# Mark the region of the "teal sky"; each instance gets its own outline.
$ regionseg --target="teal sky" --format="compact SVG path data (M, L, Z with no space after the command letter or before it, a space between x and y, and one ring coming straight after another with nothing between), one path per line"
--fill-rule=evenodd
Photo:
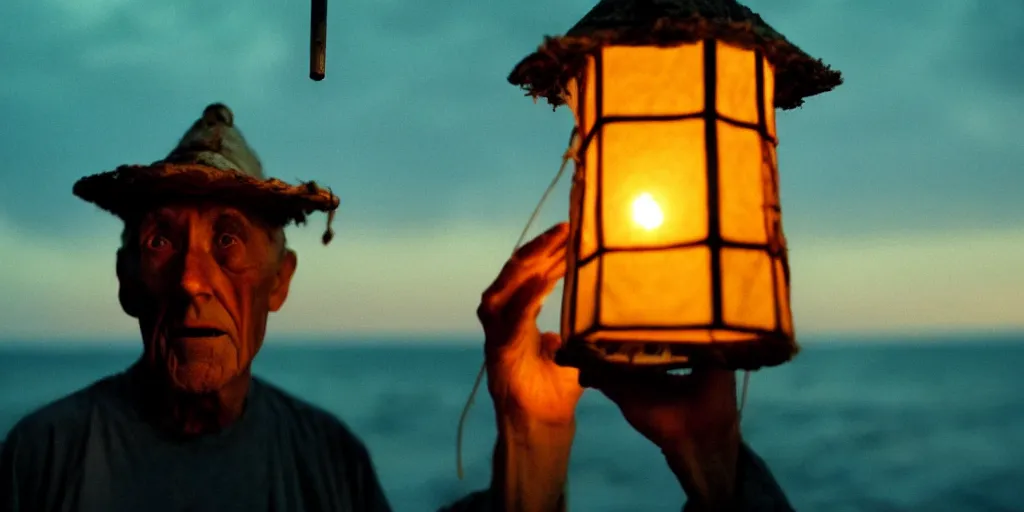
M269 174L288 180L313 178L334 188L341 198L334 245L318 246L323 217L288 232L301 263L287 306L270 320L272 333L290 337L313 332L334 335L476 333L475 303L504 261L540 194L557 169L571 123L569 113L534 104L504 80L513 65L549 34L561 33L591 8L593 0L450 1L348 0L330 6L327 80L316 84L308 79L308 3L271 1L41 0L0 4L0 339L71 337L130 339L136 331L117 305L113 260L119 222L71 195L72 182L82 175L162 158L208 102L223 101L235 111L237 124L260 155ZM1009 0L747 0L748 5L796 44L844 72L845 85L778 117L784 221L790 243L795 315L799 333L950 330L1024 327L1024 52L1024 2ZM566 217L567 182L561 185L534 232ZM558 301L553 296L541 322L554 328Z

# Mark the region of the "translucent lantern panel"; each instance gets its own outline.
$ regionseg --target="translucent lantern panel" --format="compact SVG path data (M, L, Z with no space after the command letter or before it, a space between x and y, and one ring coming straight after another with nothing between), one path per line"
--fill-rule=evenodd
M583 113L585 126L581 127L580 134L584 138L589 135L596 122L597 114L596 107L597 103L596 90L597 79L596 77L595 58L588 55L586 67L584 73L584 81L582 93L583 103ZM580 126L578 122L576 126Z
M762 182L765 189L765 220L768 244L775 253L784 252L786 246L786 242L782 227L780 196L775 146L771 141L763 141L762 148L763 159L762 164Z
M566 270L562 298L561 333L564 340L574 335L573 315L567 313L575 310L575 297L572 292L577 281L576 276L577 263L579 260L577 256L578 252L577 241L580 237L581 221L583 206L582 196L585 188L579 178L575 176L570 190L569 211L569 235L566 253Z
M764 61L764 75L764 88L765 122L769 137L776 138L774 99L775 84L774 77L774 69L766 58Z
M571 291L575 281L574 269L569 268L566 273L563 284L564 284L561 300L560 333L563 339L569 339L575 335L574 325L570 325L572 318L566 312L572 311L575 307L576 300Z
M778 167L776 147L774 143L770 141L765 141L761 149L762 159L762 167L763 185L766 191L766 201L773 201L773 205L778 206L780 201L780 193L778 179Z
M562 97L568 107L572 110L581 140L589 134L596 121L596 95L595 60L593 56L589 56L581 78L572 78L567 82L565 91Z
M706 160L704 150L704 121L699 119L681 121L612 123L604 126L597 142L603 152L598 171L601 184L599 204L605 248L632 248L655 247L700 241L706 238L708 225ZM597 168L588 167L588 173Z
M565 103L573 112L577 127L579 125L580 121L578 108L580 99L580 92L579 88L582 82L577 78L570 78L566 84L565 91L561 94L561 98Z
M582 213L580 217L581 224L580 228L581 233L580 251L577 258L583 259L588 258L597 251L597 226L596 222L597 212L597 189L598 181L596 175L596 171L598 163L597 156L598 145L596 140L589 145L584 153L582 162L584 182L582 186Z
M776 330L776 293L774 285L772 260L766 251L756 250L723 248L721 252L722 306L723 320L726 325L764 330Z
M658 327L704 325L711 324L712 314L710 268L710 251L706 246L656 251L605 253L602 257L604 269L599 291L600 309L599 321L602 326L635 326ZM585 299L585 295L580 294L579 299Z
M609 46L602 50L602 74L603 116L615 116L685 115L701 112L704 106L703 75L703 42L672 47L634 46Z
M717 93L716 100L718 114L739 121L754 124L759 123L757 104L759 92L756 87L756 55L754 51L732 46L719 41L716 46L717 64Z
M742 128L720 121L717 124L719 170L720 224L722 238L728 241L755 244L763 244L767 241L766 226L765 176L763 170L762 140L760 134L754 129Z
M780 315L780 328L787 336L793 336L792 315L790 301L790 294L789 285L782 260L777 258L774 262L774 267L777 290L776 299L779 305Z
M576 288L575 301L576 315L574 329L574 333L580 333L593 326L596 320L595 310L597 295L598 260L594 260L578 268L576 276ZM570 294L572 290L564 290L565 294Z

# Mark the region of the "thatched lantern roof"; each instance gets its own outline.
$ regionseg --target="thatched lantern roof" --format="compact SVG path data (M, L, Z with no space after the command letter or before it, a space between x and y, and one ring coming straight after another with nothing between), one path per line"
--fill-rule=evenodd
M530 96L546 98L555 108L564 103L563 96L568 82L582 71L588 54L602 46L613 45L649 45L670 46L712 38L745 48L760 50L775 69L775 107L782 109L791 109L801 106L804 98L829 91L843 82L840 73L802 51L769 25L757 14L734 0L602 0L562 37L547 37L538 50L521 61L508 77L509 82L525 89Z

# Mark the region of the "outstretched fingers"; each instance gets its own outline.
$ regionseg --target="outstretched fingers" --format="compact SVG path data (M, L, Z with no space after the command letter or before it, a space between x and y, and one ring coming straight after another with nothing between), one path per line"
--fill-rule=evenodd
M520 248L508 261L495 281L483 294L477 313L486 333L488 350L499 350L503 352L526 350L540 351L536 325L536 321L545 301L565 272L565 254L568 231L566 224L559 224Z
M512 317L534 302L527 299L538 296L543 303L544 292L553 288L564 272L565 246L568 229L564 222L550 229L519 249L507 262L496 279L482 294L478 315L486 330L489 324ZM513 301L513 297L525 289L527 294ZM528 283L537 278L538 283Z

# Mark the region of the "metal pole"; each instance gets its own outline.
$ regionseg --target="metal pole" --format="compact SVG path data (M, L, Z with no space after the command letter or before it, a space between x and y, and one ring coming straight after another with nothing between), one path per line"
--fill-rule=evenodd
M310 45L310 78L315 81L319 81L325 78L326 58L327 16L327 0L311 0L311 22Z

